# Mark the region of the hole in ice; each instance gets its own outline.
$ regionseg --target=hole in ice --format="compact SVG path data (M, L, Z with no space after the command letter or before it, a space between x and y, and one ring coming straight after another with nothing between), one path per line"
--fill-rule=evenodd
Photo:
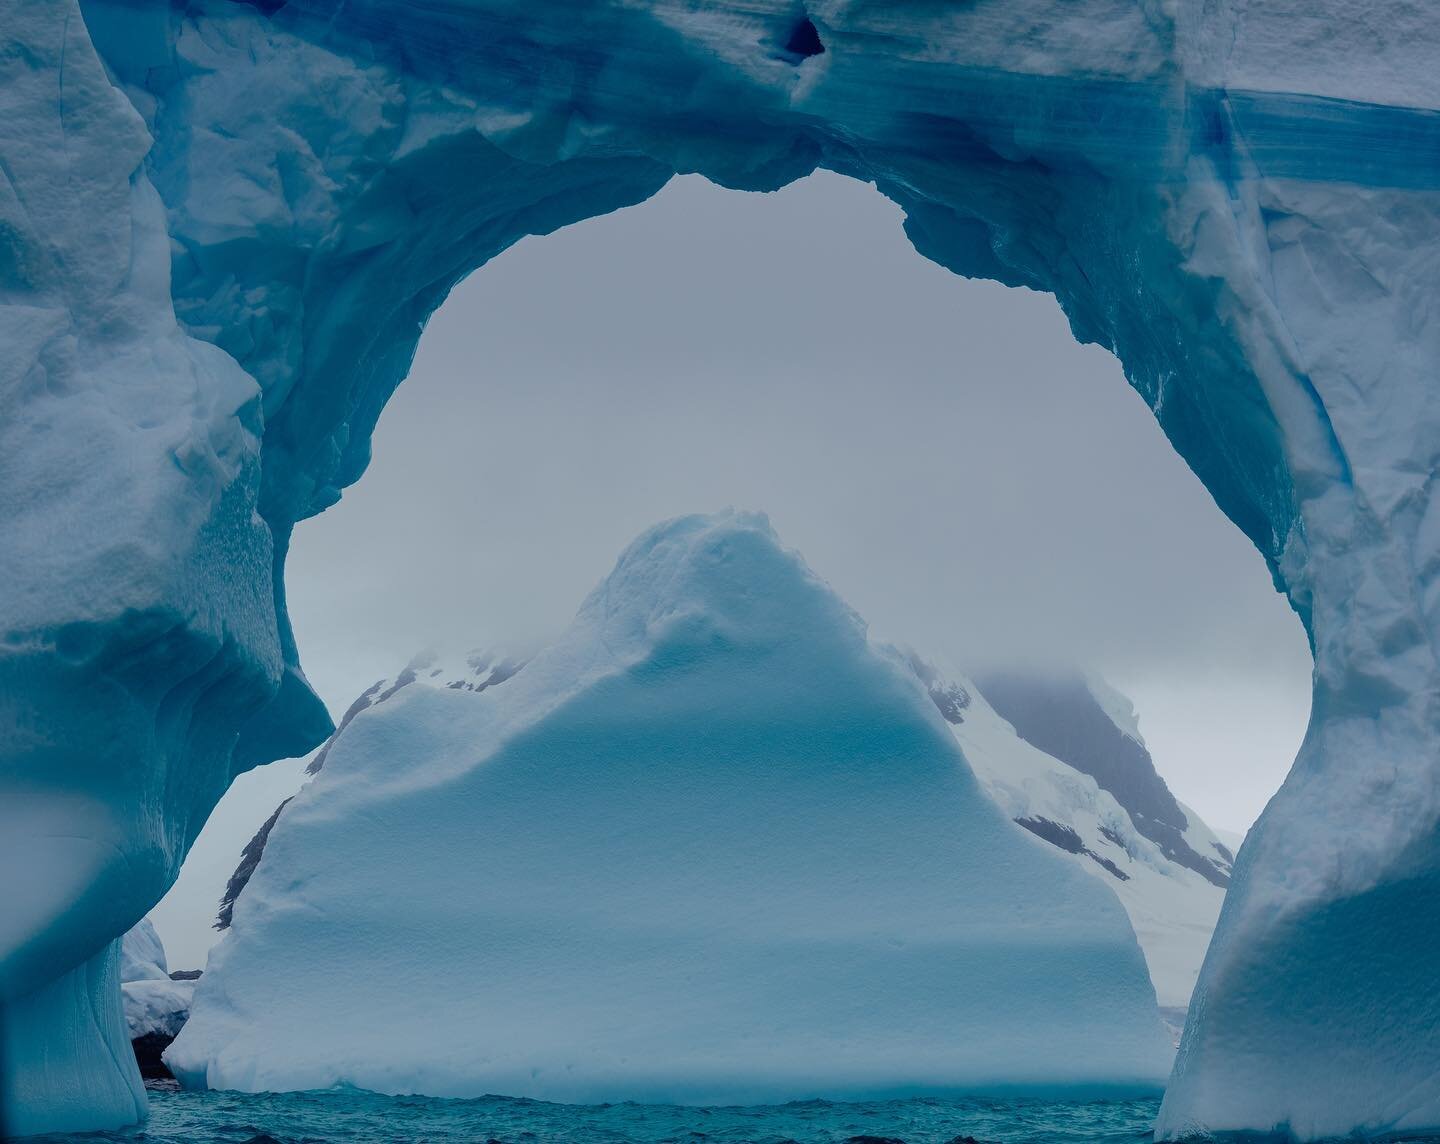
M784 51L789 55L803 59L824 53L826 49L813 22L807 17L802 17L792 28L784 45Z

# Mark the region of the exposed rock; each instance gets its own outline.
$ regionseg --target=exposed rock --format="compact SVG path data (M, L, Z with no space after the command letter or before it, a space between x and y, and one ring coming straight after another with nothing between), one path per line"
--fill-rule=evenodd
M1184 837L1190 825L1187 815L1160 776L1144 743L1118 726L1097 699L1085 677L1079 672L1009 672L982 674L976 680L988 703L1028 742L1084 774L1090 775L1126 809L1139 832L1159 845L1167 858L1191 869L1218 887L1228 887L1232 857L1223 847L1208 855L1198 853Z
M173 1036L158 1032L151 1032L133 1039L131 1043L142 1078L149 1080L172 1078L172 1074L162 1059L162 1054L173 1040Z

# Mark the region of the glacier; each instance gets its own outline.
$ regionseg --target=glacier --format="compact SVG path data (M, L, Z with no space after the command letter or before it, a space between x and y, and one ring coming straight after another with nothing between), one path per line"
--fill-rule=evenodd
M285 609L284 562L292 530L363 474L375 419L407 369L426 319L455 282L519 239L645 199L677 171L743 190L773 189L819 166L872 182L903 208L914 248L955 272L1053 293L1080 339L1108 346L1174 446L1261 554L1306 627L1315 659L1312 719L1291 774L1245 842L1196 992L1158 1133L1279 1128L1298 1139L1440 1128L1436 928L1429 903L1440 882L1440 662L1440 388L1433 384L1440 353L1440 21L1409 0L980 0L963 6L779 0L402 4L389 0L4 0L0 121L0 675L7 730L0 747L0 869L37 872L5 883L0 918L0 1116L8 1132L110 1127L144 1115L119 1012L116 942L161 897L208 813L238 771L315 747L333 727L306 682Z
M946 724L902 659L871 643L863 623L756 514L728 513L669 521L642 534L585 602L567 633L511 675L491 669L473 688L440 686L431 669L414 667L360 711L333 740L316 777L283 808L196 993L191 1017L164 1058L185 1085L273 1092L351 1086L385 1092L453 1096L506 1095L581 1103L624 1101L724 1104L973 1091L1157 1091L1171 1065L1150 982L1126 914L1108 889L1005 820L974 779Z

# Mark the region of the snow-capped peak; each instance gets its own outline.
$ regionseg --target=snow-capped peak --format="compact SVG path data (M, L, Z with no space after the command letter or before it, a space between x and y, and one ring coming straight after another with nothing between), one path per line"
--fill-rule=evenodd
M1219 911L1233 856L1194 812L1174 801L1142 744L1131 701L1093 674L1070 670L1010 671L974 681L943 661L905 649L901 654L950 726L970 766L990 796L1019 827L1072 856L1072 861L1114 890L1126 908L1145 954L1160 1004L1176 1028L1193 989ZM992 696L1000 696L1007 719L993 705Z

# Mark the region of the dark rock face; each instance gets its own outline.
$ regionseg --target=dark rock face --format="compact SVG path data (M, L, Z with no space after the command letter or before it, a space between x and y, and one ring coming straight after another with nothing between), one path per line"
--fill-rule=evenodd
M259 864L268 837L290 799L288 797L280 804L243 849L239 865L228 881L213 928L221 932L231 925L235 903Z
M203 975L203 971L198 969L192 970L175 970L169 972L169 978L174 981L182 981L197 980Z
M452 680L444 685L451 690L467 690L478 693L507 681L519 672L527 664L527 660L507 657L496 660L487 654L471 655L467 662L473 674L473 678Z
M1113 862L1085 846L1079 834L1072 827L1037 816L1028 818L1015 818L1016 823L1047 842L1069 853L1087 855L1120 881L1128 881L1131 877L1116 866Z
M163 1033L151 1032L132 1040L131 1044L143 1079L148 1080L173 1079L172 1074L162 1059L162 1054L174 1038Z
M432 652L415 657L387 687L385 679L378 681L365 690L347 709L335 731L316 753L306 768L307 775L317 775L323 768L333 745L360 713L387 700L419 678L421 672L426 672L428 681L441 686L437 677L444 674L444 668L431 666L436 662ZM221 932L231 925L235 903L259 864L270 833L290 799L280 804L243 849L240 862L227 884L213 928ZM499 657L477 651L467 658L466 667L469 675L442 683L446 688L480 692L511 679L527 665L529 659L514 657ZM201 971L190 971L198 978Z
M968 691L960 684L946 680L929 664L912 651L905 653L906 662L925 687L932 701L949 724L958 725L964 723L964 711L971 705L972 699Z
M415 679L414 672L408 669L397 678L394 685L377 698L377 694L385 684L383 680L375 682L359 696L345 712L339 725L331 736L318 751L305 770L308 775L313 775L322 770L329 752L338 737L360 712L392 695L401 687Z
M1190 823L1155 767L1147 749L1116 726L1095 698L1083 677L1076 672L1046 674L1010 672L977 677L976 683L986 700L1027 742L1092 778L1128 812L1138 831L1159 846L1165 857L1200 874L1213 884L1222 888L1229 885L1229 855L1201 855L1183 837Z

